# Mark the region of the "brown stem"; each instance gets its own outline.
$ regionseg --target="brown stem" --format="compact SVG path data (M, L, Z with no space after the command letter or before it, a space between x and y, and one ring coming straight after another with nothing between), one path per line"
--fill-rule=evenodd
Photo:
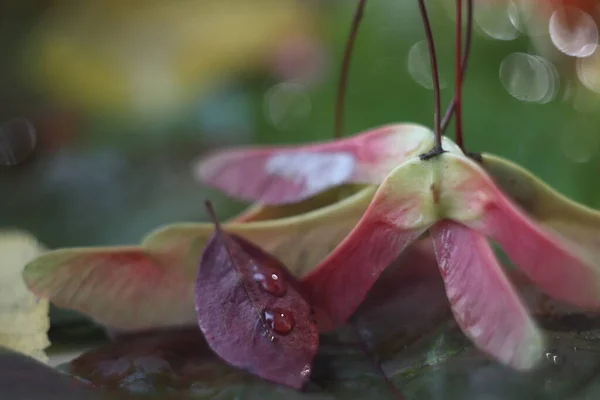
M426 37L431 65L433 82L434 100L434 123L435 143L434 152L442 152L441 137L441 129L440 112L441 108L440 101L440 90L438 66L433 35L424 0L419 0L419 7L425 30ZM437 154L430 154L433 156Z
M210 219L213 223L214 224L216 229L219 230L221 229L220 223L217 217L211 202L210 200L206 200L205 203L205 207Z
M454 96L455 100L455 134L456 144L464 151L462 132L462 72L461 63L462 45L462 0L456 0L456 27L455 50L455 92Z
M471 48L473 20L473 0L466 0L466 21L465 48L461 64L462 82L464 82ZM455 111L457 99L453 97L452 101L447 110L441 122L441 130L442 134L445 132ZM457 145L459 140L457 137ZM461 143L462 141L462 135L461 137Z
M351 58L359 26L363 16L366 0L359 0L355 11L351 28L346 44L341 69L337 92L337 96L335 110L335 115L334 138L340 138L343 133L343 120L345 96L347 81Z

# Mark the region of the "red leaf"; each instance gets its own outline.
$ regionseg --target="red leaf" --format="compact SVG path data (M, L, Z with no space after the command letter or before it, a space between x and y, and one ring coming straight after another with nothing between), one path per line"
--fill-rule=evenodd
M438 263L455 319L463 331L474 343L480 349L492 355L500 361L514 368L523 370L532 368L542 355L543 343L541 335L495 257L486 238L462 225L447 220L436 223L431 229Z
M318 346L318 331L310 305L299 291L293 277L279 261L243 238L224 232L217 223L215 233L205 248L198 270L195 301L199 325L210 347L229 364L246 370L265 379L299 389L308 381L312 368L312 361Z
M279 147L243 148L232 150L219 151L202 158L196 167L196 175L199 180L237 198L268 204L281 204L297 202L313 196L329 188L347 183L372 184L380 184L390 171L405 160L426 150L432 137L431 131L424 126L412 124L385 126L345 139L310 145Z

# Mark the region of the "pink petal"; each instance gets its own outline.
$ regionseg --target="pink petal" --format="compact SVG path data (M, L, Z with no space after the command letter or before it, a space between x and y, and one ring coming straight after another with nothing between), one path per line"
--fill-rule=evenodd
M599 261L584 251L577 244L542 226L530 218L507 198L480 167L471 161L463 159L456 159L458 168L466 172L468 176L453 188L455 200L463 203L463 211L478 209L476 218L463 215L449 216L491 238L499 244L510 259L542 290L552 297L583 308L594 310L600 308L600 268Z
M497 261L491 248L485 237L462 225L446 220L435 224L431 230L440 269L455 318L462 330L474 343L478 348L490 354L503 363L517 369L523 370L532 368L542 355L543 343L541 335Z
M303 285L314 304L322 330L332 329L346 321L361 303L372 286L387 266L391 264L406 247L426 231L438 217L430 203L429 186L432 170L421 168L421 161L417 158L407 162L395 169L381 185L364 215L352 231L336 249L303 279Z
M320 330L328 330L344 323L354 312L366 296L370 288L377 280L386 267L392 263L405 248L422 234L424 230L405 232L400 232L393 227L378 221L362 222L339 247L303 280L303 286L317 310L318 315L326 321L320 325Z
M561 194L520 166L508 160L489 154L483 154L482 166L492 177L501 190L523 210L530 218L534 220L544 228L556 233L581 250L586 252L592 257L600 258L600 212L570 199Z
M432 137L431 131L424 126L412 124L401 124L385 126L348 138L316 144L280 147L242 148L215 152L201 159L195 168L195 176L202 182L240 199L268 204L294 203L313 196L329 188L347 183L372 184L380 184L390 171L405 160L427 150Z

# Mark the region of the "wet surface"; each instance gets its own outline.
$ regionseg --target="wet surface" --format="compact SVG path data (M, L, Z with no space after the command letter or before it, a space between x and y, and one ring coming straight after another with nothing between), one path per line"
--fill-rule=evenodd
M199 329L195 327L113 336L114 342L94 343L93 348L69 363L58 366L58 371L16 353L0 353L0 397L18 400L159 398L164 399L363 399L367 398L396 399L390 383L408 399L428 400L479 399L492 400L567 399L600 399L600 318L596 315L586 314L552 301L527 285L520 275L513 272L511 277L545 335L547 343L541 364L533 371L521 373L506 368L475 349L454 323L437 267L432 263L413 268L397 263L385 271L349 324L334 332L322 336L310 380L303 392L272 384L226 364L209 349ZM74 332L50 332L54 342L74 342ZM102 330L90 324L86 329L97 341ZM80 338L83 327L75 329Z
M542 363L533 371L521 373L506 368L475 349L458 328L451 317L439 275L434 268L411 269L391 268L378 283L350 324L321 338L310 381L302 393L269 383L225 364L209 349L197 327L121 337L114 342L88 352L68 364L58 367L64 373L78 377L79 381L114 394L125 393L140 395L178 396L197 399L330 399L397 398L382 374L408 399L511 399L595 399L600 393L600 319L593 315L576 313L555 307L549 301L541 302L539 293L523 292L546 337L547 343Z
M116 392L140 394L187 394L194 398L245 399L265 399L286 397L313 399L395 398L371 358L380 360L382 369L393 384L409 399L585 399L600 395L600 330L572 333L546 331L548 342L545 359L537 369L527 373L518 373L502 366L474 349L452 322L446 322L436 330L407 346L400 345L406 339L398 336L393 347L401 351L382 350L365 352L365 347L358 341L356 331L348 327L334 334L324 336L320 350L315 360L313 373L310 382L303 393L268 383L224 364L207 347L199 331L193 328L124 339L87 353L60 369L100 388Z

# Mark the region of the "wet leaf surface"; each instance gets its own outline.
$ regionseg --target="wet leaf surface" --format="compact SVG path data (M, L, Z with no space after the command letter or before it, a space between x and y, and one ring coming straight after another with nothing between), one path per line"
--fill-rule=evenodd
M93 389L86 383L63 374L27 356L4 348L0 348L0 398L15 400L78 400L82 399L97 400L125 400L136 398L127 392L117 393L109 393L104 390Z
M69 372L90 380L100 387L134 393L159 394L187 393L194 398L245 399L265 399L286 397L311 399L394 398L384 381L357 342L337 336L326 337L316 359L312 379L303 393L272 384L226 365L208 350L199 332L191 329L139 338L113 344L89 353L70 363ZM567 396L593 393L600 394L599 361L600 335L598 331L581 334L567 333L549 334L552 347L546 354L546 360L538 370L522 374L506 368L487 358L472 347L453 323L447 323L434 333L428 335L402 351L376 355L383 359L382 368L394 384L410 399L455 399L478 398L508 399L563 399Z
M595 399L600 393L600 319L591 315L567 313L530 288L524 297L542 328L548 343L541 366L530 373L520 373L502 366L473 348L452 319L439 274L433 267L416 268L394 265L385 272L349 324L330 334L322 335L310 381L302 393L272 384L226 364L210 351L197 328L149 333L143 336L124 337L113 343L85 354L62 368L67 372L94 383L97 387L132 393L161 394L178 393L199 399L333 399L395 398L371 358L377 359L386 375L407 399L517 399ZM368 357L363 348L369 348L373 357Z

